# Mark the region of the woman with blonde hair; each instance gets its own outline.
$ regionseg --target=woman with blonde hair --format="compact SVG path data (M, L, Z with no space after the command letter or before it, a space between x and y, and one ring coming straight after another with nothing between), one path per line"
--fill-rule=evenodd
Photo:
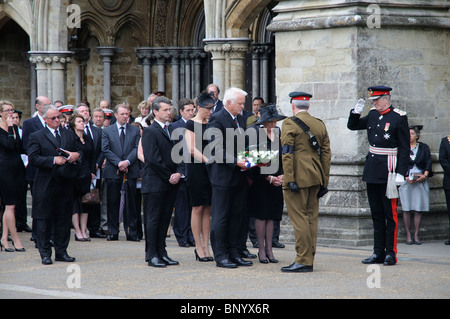
M2 220L2 235L0 243L0 249L3 250L3 248L8 252L12 252L17 251L24 252L25 250L17 233L15 215L15 206L19 199L18 197L25 181L25 168L21 158L22 148L22 143L17 126L13 124L13 120L12 115L14 111L14 105L10 102L4 101L0 101L0 166L2 169L0 176L0 196L5 205L5 209ZM14 249L10 248L8 242L8 237L10 233Z

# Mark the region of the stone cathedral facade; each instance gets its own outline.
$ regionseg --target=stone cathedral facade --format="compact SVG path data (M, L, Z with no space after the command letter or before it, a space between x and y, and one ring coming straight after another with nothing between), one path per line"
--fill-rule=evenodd
M210 83L218 84L222 94L228 87L237 86L249 92L247 106L250 111L252 97L261 96L267 102L275 103L287 115L291 115L288 94L292 91L306 91L313 95L311 113L325 121L330 135L333 156L329 193L322 199L319 223L319 244L358 246L370 244L372 239L371 221L364 184L361 179L364 160L368 149L365 132L350 132L346 127L347 115L361 96L367 98L367 86L386 85L393 87L393 105L407 112L410 124L424 124L421 140L429 145L434 157L434 176L430 181L431 212L423 216L422 239L435 239L447 236L448 221L442 184L442 170L437 160L440 139L450 134L450 14L450 3L445 0L286 0L282 1L266 0L0 0L0 99L10 100L29 117L35 112L34 99L41 94L73 106L86 99L94 107L104 98L114 105L125 101L133 106L137 116L137 105L153 91L163 91L176 103L181 98L193 98ZM283 235L286 240L291 238L289 222L283 223Z

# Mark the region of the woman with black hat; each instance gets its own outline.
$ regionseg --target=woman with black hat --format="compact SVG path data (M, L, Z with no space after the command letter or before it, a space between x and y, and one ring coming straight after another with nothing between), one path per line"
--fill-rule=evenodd
M422 215L422 212L429 212L429 190L428 177L432 177L432 162L430 150L428 145L418 141L420 136L420 132L423 127L422 125L410 126L410 158L408 175L406 177L406 181L399 187L399 195L403 212L403 219L406 232L406 244L409 245L415 244L420 245L419 233ZM410 231L411 215L412 211L414 214L414 239L412 239Z
M281 220L284 205L282 188L283 176L281 153L280 151L277 156L269 163L276 166L273 174L267 174L262 168L257 166L252 168L250 174L252 180L248 196L249 210L249 216L255 218L255 227L259 248L258 256L261 263L275 263L279 261L274 258L272 250L272 240L274 221ZM285 116L279 114L275 105L269 105L260 109L260 122L248 128L257 130L258 149L278 151L281 144L280 139L280 129L276 126L277 122L286 118Z

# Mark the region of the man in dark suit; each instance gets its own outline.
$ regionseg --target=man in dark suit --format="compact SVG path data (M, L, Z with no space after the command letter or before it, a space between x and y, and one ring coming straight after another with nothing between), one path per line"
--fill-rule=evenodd
M207 92L211 94L211 95L215 101L213 112L214 113L218 112L223 109L223 103L219 98L220 89L219 88L216 84L209 84L206 89Z
M71 179L66 176L57 176L55 170L63 167L64 163L76 163L80 157L79 145L76 141L77 137L72 131L64 129L60 126L59 112L55 106L49 104L44 108L43 115L47 127L30 135L29 141L28 154L30 164L37 168L35 179L33 185L32 215L34 222L37 244L43 264L52 264L50 239L52 230L52 220L54 224L54 236L55 260L69 262L74 262L75 258L68 256L67 249L70 239L70 231L72 219L73 201L73 185ZM57 152L58 147L66 151L66 155L62 156Z
M443 187L445 192L447 206L447 210L449 219L448 240L444 242L446 245L450 245L450 136L444 137L441 141L439 151L439 161L444 171Z
M217 133L211 141L208 148L211 152L211 156L208 161L208 171L212 187L211 228L211 243L217 267L234 268L241 266L251 266L252 262L241 259L242 244L247 239L248 219L246 210L247 196L247 181L240 169L245 168L245 159L238 160L238 153L244 150L245 146L241 141L245 136L246 123L240 114L244 107L245 103L246 92L237 88L230 88L225 92L224 99L225 105L222 110L212 115L206 129ZM229 140L230 136L234 139ZM231 135L226 133L235 133Z
M140 138L140 129L127 123L130 115L130 110L128 106L124 104L119 104L115 110L116 123L104 128L102 132L102 152L106 159L106 163L103 172L103 177L105 178L107 193L107 214L109 234L106 240L118 240L120 220L121 190L123 185L125 190L124 199L122 196L123 212L123 222L127 240L134 241L139 241L137 230L137 226L138 221L135 197L136 191L136 182L139 177L140 173L137 157L137 150Z
M23 122L22 135L23 147L26 154L28 152L29 138L31 134L44 128L46 124L43 117L44 109L45 105L49 105L51 102L49 98L44 96L40 96L36 98L35 106L37 111L37 115ZM37 169L29 162L26 168L26 181L29 185L31 194L33 194L33 184ZM33 231L31 239L34 240L36 239L36 235L34 231Z
M175 208L173 224L173 230L180 247L188 247L195 246L192 231L190 226L191 222L191 212L192 208L190 204L189 194L184 175L182 175L179 185L175 202ZM194 113L194 102L189 99L184 99L179 101L178 105L181 117L179 120L169 125L169 132L175 144L176 143L184 138L182 135L178 136L172 136L174 131L175 130L184 128L187 121L193 117ZM184 130L176 130L181 131L184 133Z
M102 133L102 129L95 126L91 123L91 114L90 109L85 103L80 103L77 107L75 111L79 114L83 116L85 127L85 134L89 136L93 140L94 146L94 157L96 160L96 167L97 171L102 165L104 158L101 151ZM93 238L106 238L106 235L102 234L100 230L100 204L93 205L85 205L83 208L88 215L88 222L89 236ZM100 190L100 179L94 179L94 186Z
M165 241L166 235L174 205L180 179L184 172L183 163L175 164L172 158L172 149L174 144L170 139L170 135L167 124L170 118L171 101L165 97L159 97L154 100L152 110L155 117L154 122L149 127L144 129L142 140L142 145L145 161L142 183L141 193L143 194L143 204L146 245L145 250L145 259L151 267L165 267L168 265L178 265L178 262L171 259L168 255L165 246Z

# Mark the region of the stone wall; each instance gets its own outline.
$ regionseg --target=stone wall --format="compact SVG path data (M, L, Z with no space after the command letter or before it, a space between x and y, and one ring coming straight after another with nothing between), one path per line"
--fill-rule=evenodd
M346 126L349 113L360 97L367 99L367 87L374 85L387 85L393 87L392 104L407 112L410 124L424 124L421 140L429 145L433 154L435 176L430 179L431 212L423 217L422 238L442 238L447 236L448 221L445 210L445 200L442 188L442 170L437 161L437 154L441 138L449 134L450 119L449 110L450 100L449 87L450 46L449 19L440 18L445 14L445 4L441 1L432 1L429 6L417 8L411 0L407 9L399 10L395 0L383 9L380 28L369 28L367 22L369 15L366 10L368 5L354 1L335 1L336 7L330 8L324 1L283 1L273 10L279 13L268 28L276 34L276 88L279 106L286 115L292 115L288 94L293 91L304 91L313 94L310 113L326 122L331 142L332 162L329 192L321 201L318 242L323 244L353 246L368 245L372 240L372 223L362 173L365 156L369 148L365 131L350 132ZM399 240L403 235L403 226L400 205L399 225ZM417 15L419 10L421 17L414 20L403 17L409 14ZM368 102L364 115L371 108ZM290 230L286 222L284 230ZM287 237L293 234L285 233Z
M0 31L0 99L8 100L14 104L16 108L24 112L23 117L26 118L30 116L30 69L26 54L29 49L29 37L14 21L10 20Z

